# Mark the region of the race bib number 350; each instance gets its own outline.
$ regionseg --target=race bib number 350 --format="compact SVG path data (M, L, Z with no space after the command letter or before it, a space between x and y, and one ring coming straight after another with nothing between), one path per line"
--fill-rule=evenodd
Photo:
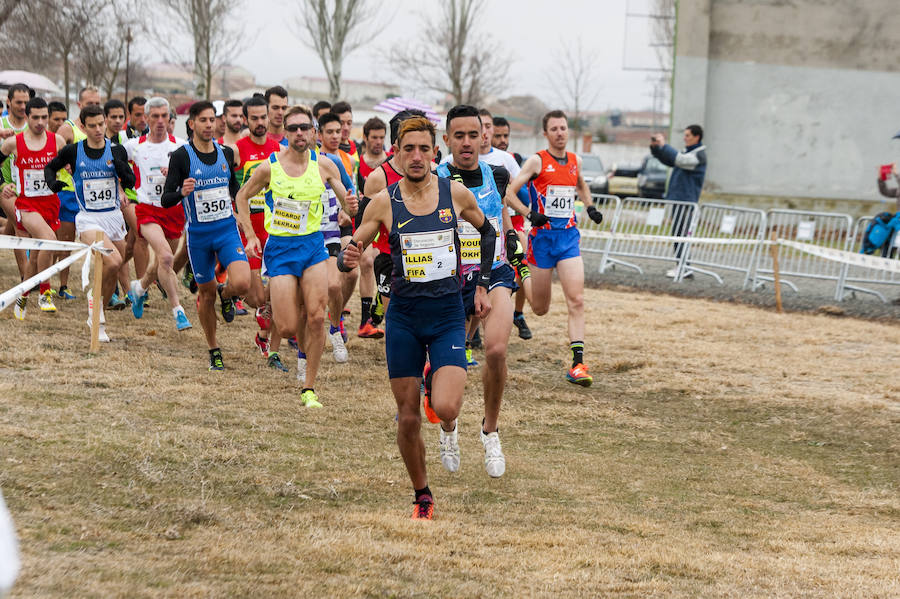
M570 218L574 212L575 190L575 186L551 186L547 187L546 199L544 207L544 214L549 217L554 218Z
M82 183L82 188L85 204L88 210L104 210L115 207L117 198L116 179L111 177L99 179L85 179Z
M404 277L411 282L427 282L451 277L457 275L457 257L455 249L454 234L452 228L442 231L434 232L405 234L400 236Z
M232 216L232 208L227 186L214 188L200 191L194 191L195 203L198 221L204 223L218 221Z
M307 201L297 201L284 198L275 198L273 205L273 214L271 224L271 233L278 233L296 235L305 234L307 230L307 224L311 202Z
M481 261L480 250L481 236L477 229L467 222L459 218L458 225L458 232L460 240L460 246L461 262L464 266L475 265L480 265ZM499 261L501 254L500 228L498 219L494 217L489 219L496 233L497 238L494 250L493 262Z
M44 174L42 169L26 169L24 172L24 197L36 197L48 195L52 193L49 188L45 179Z

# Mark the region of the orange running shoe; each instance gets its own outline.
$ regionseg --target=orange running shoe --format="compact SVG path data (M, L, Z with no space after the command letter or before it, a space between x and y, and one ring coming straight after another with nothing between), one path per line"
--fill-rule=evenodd
M430 402L430 397L432 377L430 362L426 362L423 372L424 400L424 410L427 420L431 423L436 424L440 422L440 419L431 407Z
M384 335L384 330L375 327L372 322L371 318L366 321L366 323L358 328L358 337L363 338L381 339Z
M566 376L567 380L572 383L585 387L591 386L593 378L589 375L587 366L583 364L578 364L569 370Z
M434 512L434 504L432 496L428 495L424 495L414 502L414 508L412 516L412 519L417 520L432 520Z

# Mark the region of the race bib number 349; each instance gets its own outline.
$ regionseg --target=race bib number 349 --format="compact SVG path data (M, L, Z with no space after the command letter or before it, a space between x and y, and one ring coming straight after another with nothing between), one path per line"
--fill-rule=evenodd
M115 207L117 198L116 179L111 177L99 179L87 179L83 180L82 185L83 197L88 210L104 210Z
M215 188L199 191L194 191L195 203L198 221L204 223L218 221L232 216L232 210L230 198L227 187L217 187Z
M554 218L570 218L574 210L575 190L575 186L551 186L547 187L546 199L544 207L544 214L549 217Z

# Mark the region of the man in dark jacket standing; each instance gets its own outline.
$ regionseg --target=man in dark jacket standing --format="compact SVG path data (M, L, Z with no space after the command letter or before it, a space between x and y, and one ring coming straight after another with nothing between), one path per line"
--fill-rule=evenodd
M652 154L661 162L672 168L665 199L698 203L705 177L707 163L706 148L702 145L703 131L702 126L694 124L687 127L684 131L684 138L685 149L680 152L670 145L666 144L663 134L655 134L652 138L650 148ZM693 211L693 207L677 206L673 212L673 236L683 236L688 234ZM675 243L675 258L681 259L683 244ZM670 270L667 275L674 278L677 273L677 267ZM689 270L683 276L692 276Z

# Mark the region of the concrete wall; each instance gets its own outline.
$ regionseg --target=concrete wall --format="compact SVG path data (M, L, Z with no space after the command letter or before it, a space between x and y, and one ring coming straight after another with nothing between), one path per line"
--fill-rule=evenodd
M672 138L679 142L684 127L696 121L705 127L709 161L706 190L714 194L739 194L743 196L781 196L791 198L879 200L875 179L879 164L900 160L900 140L891 141L892 135L900 129L900 35L900 4L895 0L793 0L679 0L672 116Z

